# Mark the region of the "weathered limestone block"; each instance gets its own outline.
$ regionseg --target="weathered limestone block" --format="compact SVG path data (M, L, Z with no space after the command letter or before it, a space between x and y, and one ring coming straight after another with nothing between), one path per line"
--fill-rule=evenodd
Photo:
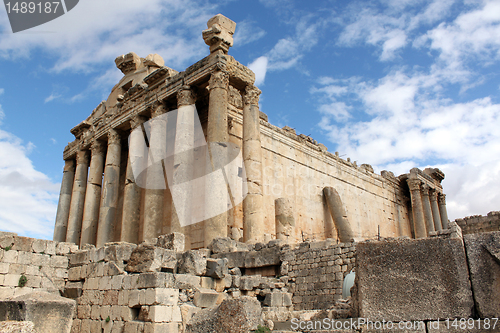
M105 253L104 260L107 262L113 262L119 267L123 269L125 266L125 262L128 262L130 260L132 253L138 246L135 244L124 242L117 242L115 243L107 243L107 246L105 248Z
M219 297L219 293L211 289L201 288L199 288L195 293L193 301L195 306L203 308L209 308L215 306L217 301Z
M145 66L156 67L161 67L165 65L163 58L159 55L155 53L156 54L149 54L144 60L144 64Z
M37 333L34 328L34 324L32 322L28 321L24 321L20 322L16 321L2 321L4 322L0 322L0 332L5 333Z
M243 297L236 299L227 299L222 302L219 307L215 309L211 308L197 312L186 325L186 333L204 333L208 332L221 333L229 332L234 333L246 333L249 331L256 330L261 318L261 308L260 304L255 298L247 297Z
M185 248L185 235L179 232L174 232L166 235L162 235L157 238L157 241L156 246L170 250L172 250L178 252L183 252Z
M487 233L473 234L465 235L464 240L470 271L470 275L476 307L481 318L500 317L500 304L498 301L500 298L500 259L498 255L500 251L500 232L489 232Z
M201 279L199 276L195 276L188 274L174 274L175 284L175 288L180 289L193 289L200 288L201 286Z
M359 317L366 318L370 320L390 320L394 322L408 320L435 320L441 318L461 317L466 318L470 317L474 306L463 244L460 239L425 238L414 240L403 240L399 239L379 242L362 242L356 246L357 256L356 262L357 268L356 278L357 284L357 303L359 307Z
M178 303L179 293L179 289L167 288L157 288L153 289L145 289L145 300L144 305L163 305L176 306Z
M221 238L216 238L210 243L208 247L212 252L214 254L234 252L248 251L248 245L244 243L236 241L228 237L219 237Z
M164 268L174 271L177 263L176 254L174 250L168 250L150 245L142 244L133 250L130 256L130 260L125 269L130 272L150 272L159 271Z
M130 52L130 53L123 55L120 56L115 59L115 63L118 69L119 69L123 72L122 73L126 75L136 70L140 67L141 61L140 57L136 54L134 52Z
M236 23L228 18L220 14L218 14L210 19L207 23L208 29L204 30L202 34L206 44L210 46L210 52L212 53L217 50L221 50L225 53L227 53L229 48L233 45L233 35L236 27Z
M222 259L214 259L208 258L207 261L207 268L206 275L217 279L221 279L228 275L229 274L228 267L228 260L224 258Z
M174 277L172 273L158 272L149 272L147 273L142 273L137 277L136 288L140 289L155 288L174 288Z
M222 253L216 254L211 257L216 258L226 258L228 261L228 266L230 269L234 268L245 267L245 259L248 252L230 252L228 253Z
M206 251L195 250L191 250L183 253L178 263L178 273L183 274L191 274L199 276L204 276L207 268L207 258Z
M67 282L64 289L63 296L67 298L71 298L76 299L76 298L81 296L83 292L82 290L83 288L83 283L81 282Z
M282 307L283 305L283 293L279 292L269 292L271 293L267 293L263 302L264 305L271 307Z
M258 251L250 251L246 253L245 260L245 266L243 267L249 268L262 267L276 265L280 265L280 251L279 247L273 247L269 248L265 248Z
M8 320L25 321L29 321L33 322L36 332L41 333L52 333L54 332L69 333L71 329L72 323L76 308L76 301L44 292L34 292L13 298L12 300L0 302L0 320L4 321Z

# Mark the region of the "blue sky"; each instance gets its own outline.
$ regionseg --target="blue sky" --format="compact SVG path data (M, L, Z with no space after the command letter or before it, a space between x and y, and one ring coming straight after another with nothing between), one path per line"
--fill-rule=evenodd
M500 209L500 1L409 0L343 1L246 0L242 1L150 0L146 2L131 0L84 0L68 13L48 23L16 34L12 33L5 10L0 8L0 230L14 231L24 235L51 239L63 166L62 153L65 145L74 139L69 130L87 117L100 102L105 99L122 75L113 63L117 56L133 51L142 57L156 52L164 58L166 65L180 71L207 55L209 51L201 36L207 20L219 12L237 22L234 44L229 53L256 73L258 87L262 90L261 109L274 125L294 127L297 132L311 136L345 158L372 165L377 172L386 169L399 175L414 167L438 167L447 174L443 183L451 219Z

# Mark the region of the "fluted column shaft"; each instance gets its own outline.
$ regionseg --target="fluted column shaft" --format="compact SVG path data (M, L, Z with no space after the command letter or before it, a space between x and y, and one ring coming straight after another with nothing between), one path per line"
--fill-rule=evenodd
M178 110L176 122L175 141L175 150L174 161L175 169L173 172L173 183L170 190L176 201L175 209L172 209L170 229L170 232L180 232L186 235L186 244L190 244L189 231L189 226L192 222L193 189L191 185L194 173L194 155L195 131L195 116L196 112L195 101L195 96L189 86L183 86L177 95L177 104Z
M85 194L87 185L88 167L89 162L87 150L78 150L76 159L77 163L76 167L71 199L70 210L68 220L68 228L66 238L66 242L71 242L79 245L80 239L84 206Z
M75 173L75 160L71 159L72 160L66 160L65 163L61 185L59 200L56 217L53 240L55 241L62 242L66 241L67 228L68 224L68 219L70 211L71 198Z
M166 182L162 161L166 153L166 128L167 124L166 117L162 116L166 111L163 104L157 104L152 111L150 142L149 154L148 159L151 164L147 170L147 186L145 192L145 201L144 205L145 211L143 233L143 240L155 238L162 234L163 229L164 211L164 207L163 203L165 194Z
M142 189L136 184L136 176L140 176L134 174L134 169L138 172L144 169L146 165L147 149L143 132L140 126L147 120L143 117L139 116L135 116L131 121L131 131L129 139L129 154L127 162L126 177L124 192L124 198L121 233L120 240L126 242L138 244L140 240L139 234L140 226L140 215L141 197Z
M408 179L407 181L410 190L412 207L415 238L422 238L426 237L426 231L425 224L423 207L420 188L421 181L417 179Z
M427 236L431 232L435 231L434 227L434 223L432 213L430 201L429 196L429 188L427 185L423 185L421 189L422 196L422 200L424 211L424 216L427 228Z
M248 193L243 202L243 233L244 241L250 243L263 242L265 230L263 211L262 170L262 157L260 133L260 113L258 103L261 92L256 86L247 86L243 98L243 159L246 173ZM278 230L276 232L278 236Z
M97 228L98 224L100 207L102 182L104 165L105 146L101 141L93 140L91 148L91 159L85 201L82 226L82 231L80 245L89 244L96 245Z
M438 205L437 200L437 195L438 195L437 191L433 190L430 191L430 196L431 206L433 217L436 232L442 230L442 226L440 214Z
M446 204L446 195L442 193L439 193L438 198L439 204L439 208L442 226L443 229L448 229L448 218Z
M212 74L209 83L209 104L207 130L207 139L209 146L209 152L212 168L208 172L215 172L213 161L213 157L211 153L210 144L216 142L224 143L228 141L228 124L227 120L228 94L229 74L223 71L219 70ZM206 248L214 238L221 237L227 237L227 211L215 216L207 219L204 223L204 244ZM227 205L227 186L217 186L207 183L205 188L207 202L205 207L214 207L218 204Z
M114 237L114 227L117 210L119 186L120 167L121 155L121 138L119 133L115 129L110 129L108 133L108 141L104 175L103 187L97 234L96 247L102 247L105 243L113 241Z

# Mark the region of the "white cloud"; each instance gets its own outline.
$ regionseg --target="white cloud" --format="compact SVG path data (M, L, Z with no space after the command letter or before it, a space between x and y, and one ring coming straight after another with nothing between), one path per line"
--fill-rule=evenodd
M56 93L52 93L51 95L46 98L45 98L44 102L47 103L59 98L62 97L61 95Z
M234 40L234 47L239 47L255 41L260 39L267 34L263 29L258 26L256 26L254 22L248 20L244 20L237 23L236 30L233 38Z
M248 66L255 74L255 85L258 86L264 84L266 74L267 70L268 61L267 57L263 56L261 56L253 61L252 63L248 64Z
M214 6L198 0L177 1L173 0L149 0L146 6L143 2L132 0L109 0L105 1L80 1L74 9L57 19L35 28L14 34L0 34L0 56L8 58L29 57L33 49L41 49L52 55L59 57L52 70L59 71L67 70L92 72L98 64L109 63L119 55L133 51L142 56L152 53L159 53L165 60L167 66L183 66L209 51L200 36L200 30L206 27L206 22L210 17ZM4 30L11 30L5 18L0 24Z
M2 88L0 88L0 94L1 96L4 92L4 89Z
M31 143L23 144L21 140L10 133L0 130L0 230L16 232L21 235L28 235L51 239L55 216L59 188L59 184L54 184L46 175L36 170L28 156L33 147Z

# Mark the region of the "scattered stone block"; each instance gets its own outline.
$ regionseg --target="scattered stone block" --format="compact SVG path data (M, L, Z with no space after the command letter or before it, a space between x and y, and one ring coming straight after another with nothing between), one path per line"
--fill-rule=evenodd
M19 321L2 321L4 322L0 322L0 332L5 333L37 333L37 331L35 331L33 322L27 321L17 322Z
M280 251L279 247L274 247L270 248L264 248L259 251L250 251L246 254L245 259L245 268L252 268L270 266L278 265L281 263L280 258Z
M195 293L193 301L195 306L203 308L209 308L215 306L219 296L219 293L211 289L199 288Z
M138 319L143 321L152 322L170 322L172 318L172 306L153 305L155 306L142 306L139 315Z
M156 246L166 249L175 251L176 252L183 252L185 249L185 238L184 234L178 232L174 232L166 235L162 235L157 238L157 241Z
M67 282L64 289L63 296L67 298L70 298L75 299L81 296L83 292L83 283L81 282Z
M136 247L131 254L130 259L125 269L130 272L150 272L159 271L163 268L169 269L174 273L177 262L175 251L169 250L146 244L142 244Z
M187 290L185 289L193 289L200 288L201 286L201 279L199 276L195 276L188 274L174 274L175 286L174 288Z
M357 303L359 307L359 317L366 318L373 321L383 320L396 322L410 320L436 320L440 318L470 317L474 306L463 244L460 239L425 238L421 239L361 242L357 246L357 272L356 276L357 284Z
M106 243L108 244L104 249L104 260L107 262L112 262L122 269L126 268L124 263L129 261L133 250L137 248L136 244L124 242L116 242L114 243Z
M500 317L500 302L497 301L500 299L500 263L496 256L496 251L500 251L500 231L492 232L465 235L464 239L470 271L470 277L472 284L473 293L478 313L481 318L496 318Z
M224 258L228 260L228 268L232 269L233 268L245 267L245 259L248 252L238 251L237 252L223 253L216 254L212 255L212 258Z
M173 274L169 273L161 272L149 272L147 273L143 273L138 275L137 279L136 288L140 289L155 288L173 288L174 284L175 284Z
M157 288L153 289L145 289L145 300L144 305L162 305L175 306L178 304L179 294L179 290L171 288Z
M208 258L207 261L207 268L206 275L217 279L221 279L225 277L229 273L228 268L228 260L224 258L222 259L216 259Z
M76 301L44 292L34 292L22 296L16 297L9 301L0 301L0 321L12 320L19 321L29 321L33 322L36 332L41 333L52 333L54 332L69 333L71 329L72 323L76 308Z
M183 274L191 274L199 276L204 276L206 271L207 265L207 257L206 252L198 250L191 250L183 253L178 263L178 273Z
M264 305L271 307L282 307L283 305L283 293L279 292L269 292L271 293L267 293L263 302Z

